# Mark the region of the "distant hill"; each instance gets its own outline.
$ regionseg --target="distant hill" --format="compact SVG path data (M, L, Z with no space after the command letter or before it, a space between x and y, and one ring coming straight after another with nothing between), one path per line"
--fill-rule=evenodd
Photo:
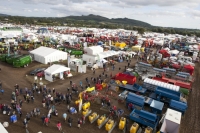
M0 16L11 16L6 14L1 14L0 12Z
M97 15L89 14L91 15L85 16L68 16L63 18L68 19L75 20L82 21L80 20L87 21L94 21L98 23L102 23L100 22L107 23L122 24L135 26L146 27L151 27L151 25L145 22L137 20L125 18L113 18L111 19Z

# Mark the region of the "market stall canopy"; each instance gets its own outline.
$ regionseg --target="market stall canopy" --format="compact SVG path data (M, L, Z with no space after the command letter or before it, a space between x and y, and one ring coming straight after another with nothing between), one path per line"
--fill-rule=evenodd
M55 74L66 71L70 71L70 68L66 67L62 65L59 65L55 64L51 66L45 70L45 73L48 73L52 75Z

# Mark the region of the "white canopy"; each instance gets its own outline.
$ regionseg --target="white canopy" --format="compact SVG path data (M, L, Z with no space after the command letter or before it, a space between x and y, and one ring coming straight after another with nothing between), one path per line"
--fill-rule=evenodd
M90 46L92 47L87 47L83 50L86 52L88 53L86 54L92 55L96 55L102 52L103 52L103 48L100 46Z
M67 53L65 52L54 49L41 46L41 47L38 48L34 50L30 51L31 52L29 53L33 55L33 58L34 60L44 64L48 64L48 62L53 62L61 60L67 60Z
M44 71L45 75L45 79L51 82L53 82L53 75L55 74L59 74L60 79L63 79L63 75L65 71L70 71L70 68L66 67L62 65L55 64L51 66Z
M170 53L173 54L177 55L179 52L178 50L171 50Z
M106 58L112 56L120 54L118 53L120 52L112 51L104 51L106 52L102 52L98 54L101 59Z
M66 71L69 71L71 69L62 65L59 65L55 64L51 66L45 70L45 73L48 73L52 75L55 74Z

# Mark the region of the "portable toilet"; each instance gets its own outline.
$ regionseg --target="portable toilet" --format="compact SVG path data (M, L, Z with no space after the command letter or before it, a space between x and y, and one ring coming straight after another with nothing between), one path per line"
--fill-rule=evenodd
M166 114L165 118L164 119L163 123L160 130L160 133L179 133L179 129L181 121L181 116L182 116L181 112L176 111L168 108Z

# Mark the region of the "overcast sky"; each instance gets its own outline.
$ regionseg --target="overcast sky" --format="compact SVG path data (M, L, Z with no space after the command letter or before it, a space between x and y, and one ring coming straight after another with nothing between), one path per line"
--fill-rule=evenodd
M49 17L62 17L72 15L86 15L91 14L104 16L110 18L125 18L125 17L143 21L151 24L157 26L171 27L190 28L200 29L200 0L140 0L100 0L102 1L96 0L0 0L1 4L0 5L0 13L11 15L26 16Z

